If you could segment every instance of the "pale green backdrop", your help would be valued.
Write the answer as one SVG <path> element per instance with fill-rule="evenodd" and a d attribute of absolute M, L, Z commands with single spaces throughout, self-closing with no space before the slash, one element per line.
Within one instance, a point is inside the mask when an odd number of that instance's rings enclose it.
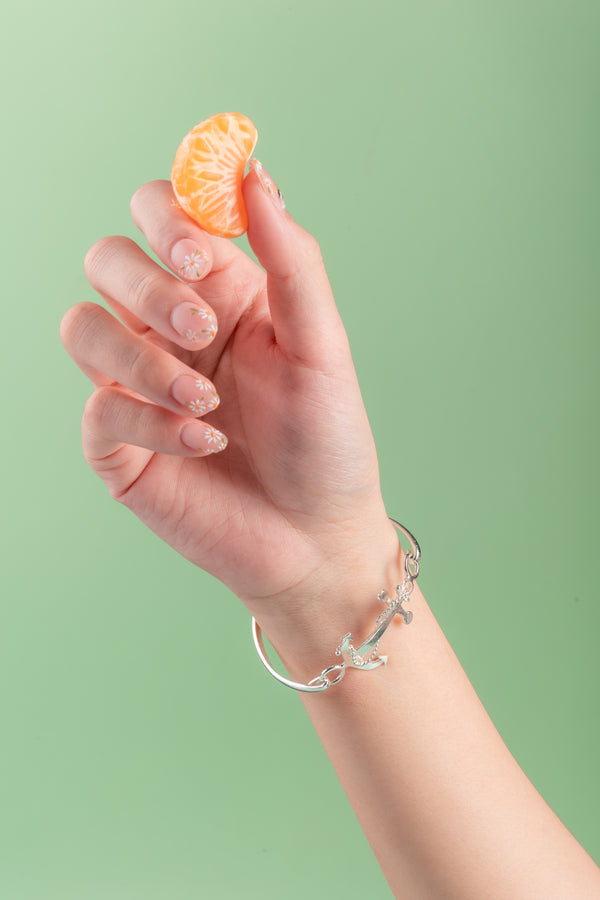
<path fill-rule="evenodd" d="M 270 680 L 253 653 L 246 614 L 224 588 L 185 562 L 112 501 L 79 454 L 79 418 L 89 387 L 58 344 L 58 321 L 70 303 L 94 297 L 82 274 L 82 257 L 92 241 L 107 233 L 136 234 L 128 213 L 129 196 L 143 181 L 168 175 L 175 147 L 192 124 L 219 110 L 242 110 L 260 129 L 258 154 L 285 192 L 289 210 L 319 238 L 347 327 L 381 457 L 383 489 L 389 511 L 411 526 L 423 544 L 422 585 L 481 697 L 519 763 L 584 846 L 600 860 L 600 760 L 598 483 L 599 84 L 598 2 L 535 0 L 341 3 L 324 0 L 133 0 L 12 2 L 2 20 L 3 328 L 3 589 L 0 610 L 0 896 L 9 900 L 207 900 L 391 896 L 297 698 Z"/>

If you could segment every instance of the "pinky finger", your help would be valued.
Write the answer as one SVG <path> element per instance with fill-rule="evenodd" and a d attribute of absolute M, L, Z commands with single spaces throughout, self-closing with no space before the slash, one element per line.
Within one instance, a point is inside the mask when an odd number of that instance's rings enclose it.
<path fill-rule="evenodd" d="M 154 452 L 175 456 L 204 456 L 222 451 L 227 445 L 227 438 L 217 429 L 201 420 L 182 417 L 154 404 L 138 399 L 117 386 L 99 387 L 91 396 L 87 402 L 82 421 L 82 438 L 84 455 L 89 464 L 100 474 L 107 460 L 122 450 L 128 449 L 142 471 Z M 133 453 L 141 448 L 144 452 Z"/>

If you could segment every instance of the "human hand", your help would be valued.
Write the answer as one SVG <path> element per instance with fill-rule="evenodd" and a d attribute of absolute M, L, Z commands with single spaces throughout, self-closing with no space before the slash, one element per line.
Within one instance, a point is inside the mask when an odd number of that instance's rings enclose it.
<path fill-rule="evenodd" d="M 246 176 L 243 189 L 249 217 L 248 239 L 261 267 L 231 242 L 206 234 L 176 206 L 169 182 L 148 183 L 132 197 L 132 216 L 169 272 L 150 259 L 134 242 L 122 237 L 105 238 L 93 246 L 86 257 L 86 275 L 120 320 L 99 305 L 84 302 L 68 310 L 60 327 L 64 346 L 95 385 L 82 417 L 83 447 L 87 462 L 105 482 L 112 496 L 130 508 L 145 524 L 186 558 L 220 579 L 256 613 L 276 599 L 312 601 L 333 590 L 356 593 L 358 602 L 394 581 L 399 545 L 381 499 L 376 454 L 345 334 L 315 239 L 292 220 L 261 169 Z M 209 328 L 218 321 L 218 333 L 192 334 L 202 314 Z M 203 414 L 213 395 L 213 384 L 220 399 L 218 407 Z M 199 392 L 195 381 L 211 382 Z"/>

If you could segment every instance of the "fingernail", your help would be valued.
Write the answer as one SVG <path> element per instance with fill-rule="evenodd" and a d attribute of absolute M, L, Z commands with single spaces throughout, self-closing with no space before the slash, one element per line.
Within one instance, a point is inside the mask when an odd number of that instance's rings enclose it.
<path fill-rule="evenodd" d="M 228 441 L 225 435 L 213 427 L 205 423 L 199 422 L 195 422 L 187 425 L 182 429 L 181 436 L 182 443 L 187 447 L 205 454 L 210 454 L 220 452 L 226 448 Z"/>
<path fill-rule="evenodd" d="M 199 348 L 206 346 L 211 342 L 217 333 L 217 323 L 216 318 L 210 310 L 191 303 L 181 303 L 173 309 L 171 316 L 171 324 L 175 331 L 184 339 L 194 344 Z"/>
<path fill-rule="evenodd" d="M 171 253 L 171 258 L 173 267 L 184 279 L 192 281 L 199 280 L 207 273 L 209 266 L 209 256 L 206 250 L 200 249 L 194 241 L 190 239 L 182 239 L 173 246 Z"/>
<path fill-rule="evenodd" d="M 217 393 L 211 382 L 199 376 L 181 375 L 175 379 L 171 387 L 171 393 L 176 402 L 196 415 L 201 415 L 213 410 L 217 407 L 220 401 Z"/>
<path fill-rule="evenodd" d="M 250 169 L 255 172 L 264 191 L 271 199 L 276 208 L 282 211 L 286 208 L 283 196 L 276 184 L 264 168 L 258 159 L 252 157 L 249 163 Z"/>

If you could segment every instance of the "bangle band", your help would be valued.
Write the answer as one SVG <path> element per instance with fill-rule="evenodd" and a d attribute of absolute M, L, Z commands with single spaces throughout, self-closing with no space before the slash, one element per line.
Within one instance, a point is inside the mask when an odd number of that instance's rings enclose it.
<path fill-rule="evenodd" d="M 307 684 L 292 681 L 275 670 L 268 659 L 263 642 L 262 631 L 255 618 L 252 618 L 252 634 L 257 653 L 262 663 L 272 676 L 282 684 L 297 691 L 314 693 L 323 691 L 340 682 L 348 667 L 366 670 L 374 669 L 387 663 L 388 657 L 378 655 L 379 643 L 385 631 L 396 615 L 400 615 L 405 625 L 411 623 L 413 614 L 402 607 L 403 602 L 408 601 L 419 572 L 421 551 L 418 542 L 408 529 L 390 517 L 390 521 L 406 536 L 410 544 L 410 550 L 404 553 L 404 568 L 405 576 L 401 584 L 396 586 L 395 595 L 392 599 L 385 589 L 378 594 L 378 600 L 388 607 L 376 620 L 376 628 L 358 648 L 353 647 L 351 632 L 344 636 L 335 652 L 336 656 L 342 656 L 342 662 L 329 666 Z"/>

